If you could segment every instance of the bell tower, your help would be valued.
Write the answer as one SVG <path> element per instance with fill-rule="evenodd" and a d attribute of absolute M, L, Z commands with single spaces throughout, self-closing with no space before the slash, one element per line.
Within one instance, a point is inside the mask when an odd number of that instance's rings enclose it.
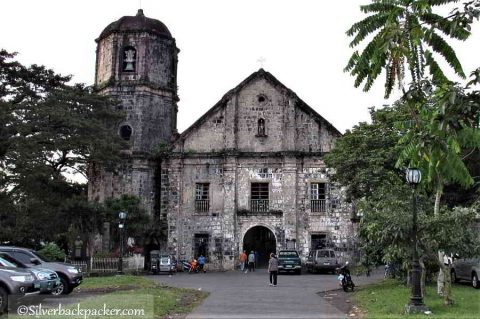
<path fill-rule="evenodd" d="M 125 16 L 107 26 L 97 39 L 95 83 L 96 90 L 101 94 L 110 96 L 117 101 L 116 109 L 125 113 L 125 119 L 117 125 L 116 133 L 129 144 L 123 152 L 124 157 L 114 172 L 108 172 L 103 168 L 93 166 L 90 171 L 89 200 L 102 202 L 109 197 L 117 198 L 124 194 L 134 195 L 140 198 L 145 209 L 151 213 L 155 212 L 158 200 L 157 166 L 152 156 L 159 148 L 163 148 L 171 143 L 172 137 L 177 131 L 176 124 L 178 95 L 177 94 L 177 57 L 179 50 L 168 28 L 160 21 L 146 17 L 140 8 L 135 16 Z"/>

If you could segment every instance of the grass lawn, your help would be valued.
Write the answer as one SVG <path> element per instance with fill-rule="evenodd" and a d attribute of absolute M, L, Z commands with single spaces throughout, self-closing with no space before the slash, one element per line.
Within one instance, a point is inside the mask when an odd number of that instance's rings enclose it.
<path fill-rule="evenodd" d="M 46 315 L 42 313 L 41 318 L 87 318 L 91 319 L 98 318 L 105 318 L 105 312 L 101 313 L 104 309 L 115 311 L 138 311 L 134 313 L 109 315 L 106 318 L 145 318 L 149 319 L 166 318 L 182 318 L 189 313 L 207 297 L 209 293 L 191 289 L 184 289 L 162 286 L 147 278 L 127 275 L 122 276 L 100 277 L 87 277 L 84 281 L 68 298 L 80 298 L 73 303 L 62 305 L 64 312 Z M 25 317 L 13 315 L 8 318 L 23 318 Z M 75 312 L 78 308 L 82 309 L 82 313 Z M 82 292 L 87 294 L 84 299 Z"/>
<path fill-rule="evenodd" d="M 452 287 L 452 293 L 454 301 L 454 305 L 449 307 L 443 306 L 443 299 L 436 294 L 436 284 L 427 286 L 427 292 L 424 301 L 432 312 L 431 315 L 420 314 L 412 315 L 408 315 L 404 314 L 405 306 L 409 301 L 410 293 L 410 289 L 402 283 L 395 280 L 387 280 L 377 284 L 359 288 L 354 297 L 357 305 L 362 311 L 365 318 L 425 318 L 429 317 L 434 318 L 446 318 L 450 319 L 462 318 L 467 319 L 480 318 L 480 290 L 473 289 L 471 286 L 454 284 Z"/>
<path fill-rule="evenodd" d="M 113 276 L 91 277 L 86 277 L 80 286 L 76 289 L 77 291 L 104 290 L 108 290 L 134 288 L 147 288 L 154 287 L 156 284 L 152 280 L 142 277 L 130 275 L 123 275 L 119 276 Z"/>

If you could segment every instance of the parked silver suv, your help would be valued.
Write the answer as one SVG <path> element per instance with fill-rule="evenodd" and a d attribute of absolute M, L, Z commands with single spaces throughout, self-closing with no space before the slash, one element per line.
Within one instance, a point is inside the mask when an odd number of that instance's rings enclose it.
<path fill-rule="evenodd" d="M 5 267 L 0 267 L 0 315 L 7 312 L 9 305 L 13 304 L 27 297 L 39 294 L 40 285 L 32 273 L 21 269 Z"/>
<path fill-rule="evenodd" d="M 451 273 L 452 282 L 458 282 L 462 280 L 470 281 L 473 288 L 479 289 L 480 287 L 479 277 L 480 273 L 480 258 L 472 258 L 468 259 L 464 257 L 453 262 Z"/>

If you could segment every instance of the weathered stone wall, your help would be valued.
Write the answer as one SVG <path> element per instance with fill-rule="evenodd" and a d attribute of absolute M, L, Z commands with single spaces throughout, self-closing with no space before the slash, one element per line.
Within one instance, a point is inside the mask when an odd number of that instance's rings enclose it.
<path fill-rule="evenodd" d="M 118 127 L 128 123 L 132 128 L 132 134 L 128 142 L 130 149 L 134 152 L 153 153 L 163 145 L 168 145 L 175 130 L 175 102 L 170 94 L 164 95 L 160 92 L 143 86 L 124 86 L 104 89 L 102 93 L 108 95 L 122 102 L 116 107 L 126 113 L 125 120 L 119 123 Z"/>
<path fill-rule="evenodd" d="M 114 33 L 99 41 L 97 48 L 97 65 L 95 85 L 100 88 L 113 82 L 128 81 L 135 81 L 138 85 L 142 82 L 151 86 L 157 89 L 167 89 L 176 91 L 176 79 L 177 57 L 178 50 L 176 47 L 174 39 L 169 39 L 145 32 L 122 32 Z M 123 60 L 123 49 L 128 46 L 133 46 L 136 50 L 135 72 L 122 72 Z"/>
<path fill-rule="evenodd" d="M 271 230 L 276 238 L 277 250 L 286 248 L 287 241 L 294 241 L 304 259 L 311 249 L 311 234 L 325 234 L 329 241 L 340 247 L 351 239 L 353 230 L 350 218 L 350 208 L 342 201 L 343 195 L 342 189 L 333 187 L 327 197 L 327 212 L 312 213 L 310 206 L 310 184 L 317 182 L 329 183 L 330 178 L 323 162 L 318 158 L 272 157 L 259 158 L 253 157 L 225 157 L 215 156 L 203 157 L 198 154 L 183 154 L 183 158 L 179 157 L 171 160 L 169 167 L 169 188 L 162 193 L 162 197 L 170 198 L 169 215 L 169 248 L 172 253 L 177 253 L 180 259 L 191 259 L 194 253 L 194 234 L 208 234 L 210 239 L 209 248 L 209 260 L 216 268 L 232 269 L 239 253 L 243 248 L 243 239 L 248 230 L 256 226 L 263 226 Z M 250 202 L 250 188 L 252 182 L 268 182 L 269 186 L 270 213 L 256 213 L 251 211 Z M 210 194 L 211 208 L 208 213 L 195 213 L 195 183 L 210 183 Z M 335 199 L 336 207 L 331 207 L 330 202 Z"/>
<path fill-rule="evenodd" d="M 186 137 L 176 144 L 176 151 L 193 152 L 213 152 L 223 150 L 235 150 L 241 152 L 281 152 L 290 151 L 313 152 L 327 152 L 331 149 L 333 140 L 338 136 L 326 122 L 302 109 L 303 103 L 285 89 L 274 85 L 264 78 L 257 78 L 246 85 L 239 91 L 231 95 L 229 99 L 212 111 L 189 131 Z M 265 121 L 265 135 L 259 135 L 258 127 L 260 118 Z"/>
<path fill-rule="evenodd" d="M 154 214 L 154 207 L 161 207 L 156 183 L 157 163 L 147 159 L 151 154 L 170 145 L 172 136 L 176 131 L 177 100 L 176 71 L 178 50 L 175 45 L 175 40 L 144 32 L 116 32 L 100 40 L 97 47 L 97 57 L 95 85 L 101 94 L 108 95 L 119 102 L 116 108 L 126 114 L 125 120 L 118 124 L 119 134 L 121 126 L 126 125 L 131 126 L 132 132 L 128 140 L 129 148 L 124 153 L 125 155 L 115 172 L 108 172 L 99 166 L 91 171 L 89 183 L 89 199 L 102 202 L 109 197 L 117 198 L 124 194 L 131 194 L 139 197 L 144 207 L 150 214 Z M 134 72 L 123 72 L 123 51 L 126 46 L 133 46 L 136 51 L 135 68 Z"/>
<path fill-rule="evenodd" d="M 275 235 L 277 250 L 286 248 L 287 242 L 293 242 L 304 258 L 311 248 L 311 234 L 324 234 L 331 243 L 342 244 L 345 231 L 351 229 L 350 213 L 347 206 L 341 204 L 342 193 L 340 189 L 331 187 L 326 200 L 327 212 L 312 213 L 310 205 L 310 183 L 329 183 L 330 177 L 321 156 L 322 152 L 329 151 L 339 133 L 284 87 L 275 84 L 259 76 L 225 98 L 188 130 L 176 144 L 169 163 L 169 187 L 164 189 L 162 195 L 170 204 L 167 209 L 169 215 L 169 249 L 181 259 L 191 259 L 194 253 L 194 235 L 204 233 L 209 235 L 209 260 L 216 268 L 229 269 L 233 268 L 239 253 L 243 248 L 243 239 L 248 230 L 256 226 L 264 226 Z M 269 211 L 265 213 L 253 212 L 251 206 L 251 185 L 255 182 L 269 183 Z M 206 213 L 195 213 L 195 183 L 210 183 L 210 211 Z M 258 119 L 265 119 L 265 135 L 258 134 Z"/>
<path fill-rule="evenodd" d="M 116 53 L 114 50 L 113 41 L 113 35 L 111 35 L 102 40 L 102 45 L 98 45 L 97 48 L 96 74 L 95 81 L 95 86 L 103 86 L 107 84 L 114 75 L 114 64 Z"/>
<path fill-rule="evenodd" d="M 269 152 L 293 149 L 284 144 L 285 138 L 290 132 L 286 131 L 284 126 L 285 122 L 284 113 L 288 104 L 288 99 L 283 92 L 264 79 L 259 78 L 246 85 L 237 95 L 238 100 L 236 104 L 237 109 L 237 122 L 238 128 L 236 133 L 237 137 L 237 149 L 240 151 L 253 152 Z M 265 119 L 265 134 L 267 137 L 258 136 L 258 123 L 259 119 Z"/>
<path fill-rule="evenodd" d="M 225 109 L 221 108 L 215 112 L 200 126 L 196 129 L 194 134 L 186 140 L 184 144 L 179 148 L 177 143 L 177 151 L 181 151 L 183 149 L 187 153 L 194 151 L 195 152 L 213 152 L 225 149 L 225 129 L 228 124 L 225 117 Z"/>
<path fill-rule="evenodd" d="M 140 198 L 142 205 L 148 213 L 153 213 L 155 197 L 155 174 L 157 167 L 157 162 L 142 159 L 125 159 L 116 167 L 114 171 L 106 171 L 102 166 L 91 166 L 89 173 L 89 177 L 88 197 L 90 201 L 103 202 L 109 198 L 118 198 L 125 194 L 135 195 Z"/>

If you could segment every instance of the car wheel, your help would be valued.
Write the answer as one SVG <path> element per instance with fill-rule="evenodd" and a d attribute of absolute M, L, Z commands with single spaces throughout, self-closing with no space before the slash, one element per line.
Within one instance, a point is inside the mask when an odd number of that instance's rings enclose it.
<path fill-rule="evenodd" d="M 63 294 L 69 294 L 71 291 L 68 282 L 62 277 L 60 277 L 60 283 L 55 290 L 53 290 L 51 294 L 55 296 L 59 296 Z"/>
<path fill-rule="evenodd" d="M 302 271 L 301 269 L 299 270 L 297 270 L 296 273 L 297 275 L 301 275 Z"/>
<path fill-rule="evenodd" d="M 6 312 L 8 304 L 8 296 L 7 292 L 4 288 L 0 287 L 0 315 Z"/>
<path fill-rule="evenodd" d="M 456 276 L 455 270 L 452 269 L 451 274 L 451 282 L 454 283 L 458 283 L 459 281 L 459 280 Z"/>
<path fill-rule="evenodd" d="M 472 287 L 476 289 L 479 289 L 480 288 L 480 284 L 478 276 L 476 273 L 473 273 L 472 278 Z"/>

